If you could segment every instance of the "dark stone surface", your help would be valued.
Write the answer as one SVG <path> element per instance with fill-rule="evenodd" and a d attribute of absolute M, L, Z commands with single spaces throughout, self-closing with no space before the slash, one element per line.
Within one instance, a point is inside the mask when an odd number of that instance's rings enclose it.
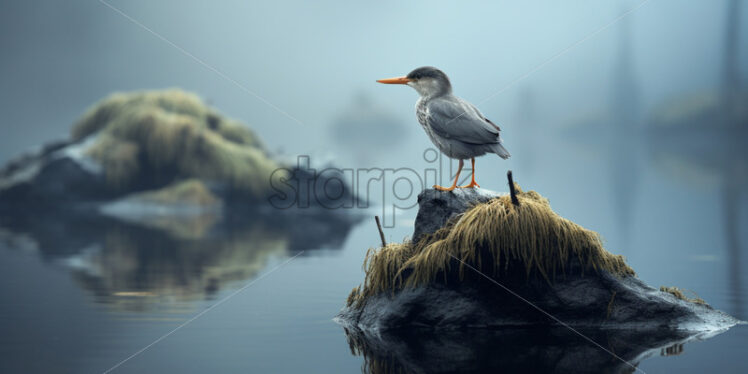
<path fill-rule="evenodd" d="M 419 210 L 416 219 L 414 232 L 412 238 L 414 242 L 420 239 L 422 235 L 432 233 L 439 229 L 451 218 L 463 212 L 475 204 L 486 202 L 499 195 L 489 190 L 468 188 L 464 189 L 459 188 L 449 192 L 434 190 L 436 189 L 426 189 L 418 195 Z"/>
<path fill-rule="evenodd" d="M 650 287 L 631 275 L 620 279 L 605 272 L 575 276 L 568 275 L 565 279 L 558 279 L 551 284 L 543 280 L 503 279 L 497 284 L 466 268 L 464 281 L 454 281 L 399 291 L 392 295 L 380 295 L 369 299 L 362 308 L 345 308 L 339 316 L 343 319 L 363 330 L 383 330 L 419 326 L 449 329 L 460 328 L 497 328 L 511 326 L 559 325 L 559 320 L 571 326 L 605 328 L 664 329 L 703 331 L 727 327 L 739 322 L 730 316 L 705 305 L 677 299 L 672 295 Z"/>
<path fill-rule="evenodd" d="M 94 162 L 82 154 L 82 143 L 71 143 L 64 141 L 59 141 L 48 144 L 35 153 L 30 153 L 17 158 L 4 166 L 0 171 L 0 206 L 7 209 L 16 206 L 26 209 L 48 205 L 60 205 L 105 199 L 110 198 L 114 196 L 106 186 L 106 182 L 100 167 Z"/>

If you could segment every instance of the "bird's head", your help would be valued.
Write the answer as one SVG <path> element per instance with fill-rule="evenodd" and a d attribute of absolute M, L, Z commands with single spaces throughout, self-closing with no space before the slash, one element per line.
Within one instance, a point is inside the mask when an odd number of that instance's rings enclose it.
<path fill-rule="evenodd" d="M 423 97 L 431 98 L 451 93 L 451 84 L 446 74 L 437 68 L 431 67 L 421 67 L 412 71 L 407 75 L 402 77 L 390 78 L 377 80 L 377 82 L 387 84 L 405 84 L 412 87 Z"/>

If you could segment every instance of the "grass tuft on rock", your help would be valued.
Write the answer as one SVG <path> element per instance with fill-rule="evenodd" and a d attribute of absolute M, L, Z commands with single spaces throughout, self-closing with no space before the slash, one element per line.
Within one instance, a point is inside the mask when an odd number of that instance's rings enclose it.
<path fill-rule="evenodd" d="M 599 235 L 557 215 L 551 208 L 548 201 L 535 191 L 525 192 L 518 190 L 519 206 L 513 205 L 509 196 L 502 196 L 485 203 L 478 204 L 449 222 L 441 229 L 416 243 L 388 244 L 385 248 L 368 250 L 363 266 L 366 274 L 363 285 L 353 290 L 347 304 L 360 306 L 367 298 L 383 292 L 392 292 L 405 287 L 416 287 L 447 279 L 449 274 L 456 275 L 463 280 L 466 264 L 496 277 L 502 270 L 522 271 L 529 277 L 540 277 L 551 283 L 557 274 L 567 274 L 575 262 L 577 271 L 605 271 L 618 276 L 634 275 L 634 271 L 625 262 L 622 256 L 609 253 L 604 249 Z"/>
<path fill-rule="evenodd" d="M 197 95 L 176 89 L 113 94 L 90 108 L 72 129 L 73 140 L 81 140 L 90 136 L 96 137 L 86 154 L 102 164 L 107 180 L 112 186 L 122 190 L 129 190 L 144 176 L 158 176 L 165 185 L 175 180 L 195 178 L 208 181 L 213 180 L 225 182 L 235 190 L 258 196 L 268 191 L 270 175 L 278 166 L 267 154 L 259 139 L 249 128 L 234 120 L 222 116 L 206 105 Z"/>
<path fill-rule="evenodd" d="M 669 293 L 681 300 L 682 300 L 698 304 L 706 305 L 706 302 L 702 299 L 698 297 L 690 298 L 686 296 L 683 292 L 685 290 L 679 289 L 681 288 L 673 287 L 661 286 L 660 291 Z"/>

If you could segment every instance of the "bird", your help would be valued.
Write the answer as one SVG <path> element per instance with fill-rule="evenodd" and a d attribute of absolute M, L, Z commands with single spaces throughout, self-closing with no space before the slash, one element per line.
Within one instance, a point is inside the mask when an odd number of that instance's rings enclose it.
<path fill-rule="evenodd" d="M 433 143 L 439 150 L 450 158 L 459 160 L 459 166 L 453 183 L 449 188 L 434 184 L 433 188 L 442 191 L 451 191 L 457 188 L 471 188 L 480 187 L 475 179 L 475 158 L 493 152 L 503 159 L 508 159 L 511 155 L 503 145 L 499 126 L 487 118 L 471 103 L 454 95 L 449 78 L 443 71 L 430 66 L 416 68 L 405 76 L 376 80 L 384 84 L 403 84 L 414 88 L 420 96 L 416 104 L 416 113 L 417 119 Z M 466 158 L 471 160 L 472 170 L 471 182 L 463 186 L 456 186 Z"/>

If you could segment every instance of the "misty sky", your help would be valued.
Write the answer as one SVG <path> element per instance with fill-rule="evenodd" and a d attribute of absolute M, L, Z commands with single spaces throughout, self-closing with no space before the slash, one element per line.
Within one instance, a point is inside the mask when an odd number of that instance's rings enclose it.
<path fill-rule="evenodd" d="M 338 146 L 328 140 L 331 122 L 350 105 L 356 93 L 368 94 L 379 106 L 420 132 L 412 110 L 417 95 L 411 88 L 376 85 L 374 79 L 405 74 L 421 64 L 441 67 L 451 78 L 457 94 L 478 104 L 560 52 L 637 6 L 641 1 L 556 1 L 472 3 L 379 2 L 375 5 L 347 2 L 145 1 L 110 0 L 112 5 L 301 122 L 296 122 L 96 0 L 78 1 L 3 1 L 0 5 L 0 101 L 3 115 L 0 142 L 0 162 L 51 139 L 66 136 L 73 122 L 87 107 L 112 91 L 181 87 L 198 93 L 224 113 L 255 127 L 272 150 L 283 150 L 286 154 L 325 153 L 319 157 L 336 157 Z M 613 64 L 621 33 L 629 30 L 634 71 L 639 81 L 643 113 L 666 98 L 688 92 L 714 89 L 719 82 L 726 1 L 651 0 L 622 20 L 581 43 L 531 75 L 479 105 L 486 115 L 503 125 L 507 139 L 524 130 L 516 108 L 520 92 L 531 90 L 538 113 L 534 119 L 545 128 L 554 128 L 607 110 Z M 428 147 L 427 138 L 417 132 L 410 147 Z M 745 73 L 748 49 L 740 49 L 741 72 Z M 745 20 L 748 8 L 743 6 L 740 18 Z M 742 28 L 739 37 L 746 41 L 746 28 Z"/>

